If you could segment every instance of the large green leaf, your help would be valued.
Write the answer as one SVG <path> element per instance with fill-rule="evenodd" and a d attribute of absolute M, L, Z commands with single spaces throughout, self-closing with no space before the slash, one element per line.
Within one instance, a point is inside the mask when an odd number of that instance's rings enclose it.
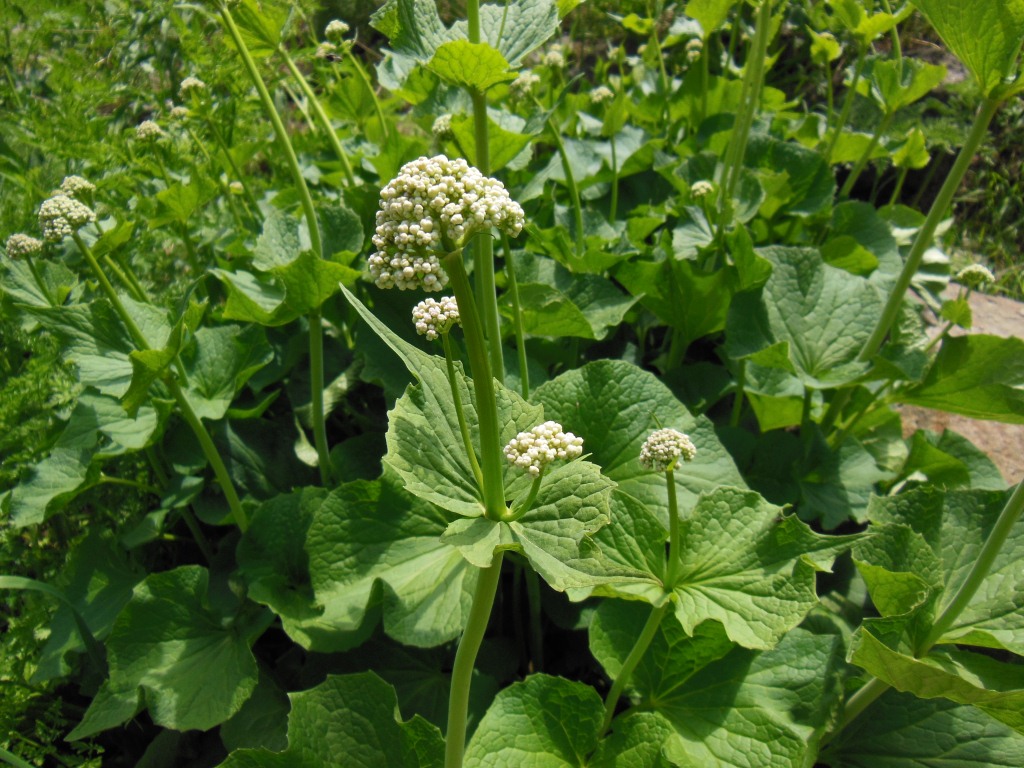
<path fill-rule="evenodd" d="M 430 647 L 452 640 L 461 633 L 467 616 L 478 571 L 462 558 L 458 551 L 440 541 L 440 536 L 456 517 L 401 490 L 400 483 L 386 475 L 382 481 L 357 481 L 339 487 L 318 506 L 309 525 L 306 547 L 313 592 L 322 614 L 301 624 L 301 630 L 315 649 L 329 650 L 345 643 L 345 635 L 360 628 L 381 587 L 385 632 L 407 645 Z"/>
<path fill-rule="evenodd" d="M 881 300 L 876 290 L 868 281 L 826 264 L 815 249 L 771 247 L 761 251 L 775 266 L 761 293 L 748 292 L 737 296 L 729 310 L 726 347 L 732 359 L 749 358 L 760 365 L 792 369 L 807 386 L 819 389 L 846 385 L 867 371 L 867 366 L 856 359 L 881 309 Z"/>
<path fill-rule="evenodd" d="M 842 653 L 839 637 L 815 635 L 800 629 L 793 630 L 771 651 L 759 652 L 738 648 L 731 649 L 714 625 L 704 625 L 694 637 L 687 637 L 678 624 L 664 620 L 630 680 L 638 710 L 652 710 L 670 722 L 674 732 L 663 748 L 672 765 L 754 768 L 801 765 L 816 753 L 815 732 L 825 725 L 839 693 L 839 671 Z M 607 635 L 600 623 L 590 646 L 604 667 L 614 676 L 639 635 L 649 607 L 625 602 L 610 609 L 607 626 L 615 631 Z"/>
<path fill-rule="evenodd" d="M 921 99 L 946 78 L 946 68 L 941 65 L 934 65 L 908 57 L 899 59 L 877 59 L 871 62 L 870 68 L 858 89 L 864 95 L 870 94 L 878 103 L 884 112 L 892 113 Z"/>
<path fill-rule="evenodd" d="M 949 604 L 966 578 L 1006 501 L 1007 493 L 988 491 L 941 491 L 925 488 L 898 495 L 874 500 L 868 512 L 873 523 L 906 526 L 926 543 L 932 555 L 922 552 L 892 558 L 878 551 L 857 549 L 858 568 L 874 568 L 873 599 L 882 589 L 892 594 L 912 574 L 936 591 L 942 590 L 934 609 L 937 614 Z M 1024 656 L 1024 608 L 1018 599 L 1024 583 L 1019 564 L 1024 554 L 1024 521 L 1018 521 L 974 597 L 939 642 L 969 644 L 1007 650 Z M 909 594 L 903 612 L 911 610 L 916 606 Z M 909 540 L 898 546 L 908 550 L 912 546 Z"/>
<path fill-rule="evenodd" d="M 685 11 L 686 15 L 697 20 L 700 24 L 705 37 L 709 36 L 722 25 L 732 7 L 737 4 L 736 0 L 688 0 L 685 5 Z"/>
<path fill-rule="evenodd" d="M 216 420 L 224 416 L 235 397 L 251 376 L 273 359 L 273 354 L 262 328 L 255 326 L 240 327 L 235 325 L 200 328 L 195 334 L 195 343 L 183 352 L 182 359 L 188 378 L 188 398 L 198 417 Z"/>
<path fill-rule="evenodd" d="M 1024 738 L 979 710 L 940 699 L 923 699 L 889 690 L 865 714 L 843 729 L 836 741 L 822 756 L 822 760 L 834 768 L 935 768 L 939 766 L 956 766 L 960 768 L 1016 768 L 1024 763 Z"/>
<path fill-rule="evenodd" d="M 812 215 L 826 210 L 831 204 L 836 191 L 834 176 L 828 164 L 819 153 L 795 143 L 781 141 L 765 134 L 754 134 L 750 138 L 744 162 L 748 166 L 770 174 L 777 173 L 780 168 L 785 175 L 785 184 L 775 188 L 769 197 L 774 211 L 794 215 Z"/>
<path fill-rule="evenodd" d="M 996 91 L 1017 73 L 1017 65 L 1024 33 L 1024 0 L 915 0 L 914 4 L 923 12 L 946 44 L 968 69 L 982 92 L 987 96 Z"/>
<path fill-rule="evenodd" d="M 674 473 L 682 510 L 695 504 L 697 494 L 721 485 L 742 486 L 743 481 L 731 458 L 716 436 L 711 422 L 706 417 L 694 417 L 654 375 L 624 361 L 604 360 L 567 372 L 537 388 L 531 398 L 543 405 L 546 418 L 557 420 L 565 429 L 585 438 L 584 449 L 607 477 L 616 482 L 620 488 L 646 505 L 667 525 L 668 499 L 664 475 L 643 470 L 639 462 L 640 448 L 650 433 L 661 426 L 676 428 L 688 434 L 697 448 L 697 457 Z"/>
<path fill-rule="evenodd" d="M 471 43 L 465 40 L 458 40 L 445 43 L 438 47 L 427 66 L 447 83 L 480 92 L 484 92 L 494 85 L 514 79 L 517 74 L 510 70 L 509 62 L 496 50 L 487 43 Z"/>
<path fill-rule="evenodd" d="M 283 30 L 289 14 L 289 5 L 275 0 L 241 0 L 231 6 L 230 11 L 240 32 L 243 43 L 253 56 L 263 58 L 273 54 L 280 43 Z"/>
<path fill-rule="evenodd" d="M 487 120 L 488 146 L 490 172 L 493 174 L 501 169 L 522 153 L 532 140 L 533 134 L 520 132 L 520 126 L 503 126 L 498 124 L 489 112 Z M 469 114 L 455 115 L 451 120 L 452 129 L 459 147 L 463 149 L 467 159 L 473 166 L 479 163 L 476 145 L 474 118 Z"/>
<path fill-rule="evenodd" d="M 1024 669 L 1021 665 L 1002 662 L 980 654 L 953 649 L 935 651 L 920 659 L 893 649 L 862 627 L 855 636 L 851 660 L 884 682 L 903 692 L 909 692 L 921 698 L 943 697 L 960 704 L 971 704 L 1012 728 L 1019 734 L 1024 734 Z"/>
<path fill-rule="evenodd" d="M 417 716 L 406 723 L 399 719 L 395 690 L 372 672 L 343 676 L 332 676 L 311 690 L 290 694 L 291 711 L 288 717 L 288 748 L 281 753 L 264 749 L 235 751 L 220 765 L 224 768 L 321 768 L 327 765 L 343 765 L 347 768 L 433 768 L 444 761 L 444 745 L 440 732 Z"/>
<path fill-rule="evenodd" d="M 1016 337 L 1006 338 L 976 334 L 967 336 L 946 338 L 937 357 L 924 380 L 919 385 L 908 390 L 898 390 L 895 396 L 900 402 L 962 414 L 973 418 L 994 420 L 1016 424 L 1024 424 L 1024 341 Z"/>
<path fill-rule="evenodd" d="M 97 697 L 74 732 L 74 738 L 82 738 L 112 725 L 105 704 L 112 697 L 130 701 L 141 694 L 154 722 L 166 728 L 207 730 L 226 720 L 239 709 L 255 688 L 258 670 L 250 646 L 271 619 L 266 612 L 245 611 L 232 618 L 219 613 L 207 603 L 208 571 L 198 566 L 184 566 L 171 571 L 152 574 L 136 587 L 131 601 L 118 615 L 107 642 L 110 677 L 105 686 L 107 697 Z"/>

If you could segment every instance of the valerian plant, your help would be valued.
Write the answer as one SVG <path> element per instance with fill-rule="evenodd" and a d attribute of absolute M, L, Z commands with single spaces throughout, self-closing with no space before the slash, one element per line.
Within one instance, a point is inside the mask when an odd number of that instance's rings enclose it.
<path fill-rule="evenodd" d="M 163 7 L 182 51 L 156 50 L 147 81 L 111 113 L 100 114 L 111 145 L 86 157 L 35 158 L 43 184 L 22 172 L 18 224 L 5 233 L 4 321 L 54 340 L 76 378 L 73 393 L 2 503 L 9 525 L 54 562 L 50 575 L 6 565 L 0 586 L 50 612 L 26 689 L 62 703 L 65 739 L 113 764 L 178 763 L 232 766 L 831 766 L 1024 764 L 1021 484 L 1012 490 L 981 450 L 954 433 L 903 435 L 895 403 L 916 404 L 1013 424 L 1023 423 L 1021 340 L 970 334 L 969 295 L 993 278 L 980 264 L 957 273 L 962 294 L 937 306 L 940 328 L 930 338 L 911 292 L 936 287 L 936 235 L 996 110 L 1018 94 L 1024 7 L 1018 0 L 922 1 L 915 4 L 970 73 L 981 108 L 927 213 L 900 203 L 912 169 L 929 163 L 927 137 L 893 127 L 942 81 L 942 68 L 912 59 L 899 33 L 914 8 L 840 0 L 806 9 L 774 0 L 623 4 L 597 19 L 572 0 L 467 1 L 464 18 L 444 18 L 433 0 L 388 0 L 368 19 L 322 19 L 308 3 L 217 1 Z M 808 78 L 826 77 L 820 104 L 791 100 L 786 50 L 800 52 Z M 27 119 L 11 152 L 46 143 L 42 115 Z M 0 760 L 22 766 L 32 745 L 15 733 L 0 745 Z M 598 42 L 577 27 L 600 22 L 614 29 Z M 156 9 L 128 27 L 158 29 Z"/>

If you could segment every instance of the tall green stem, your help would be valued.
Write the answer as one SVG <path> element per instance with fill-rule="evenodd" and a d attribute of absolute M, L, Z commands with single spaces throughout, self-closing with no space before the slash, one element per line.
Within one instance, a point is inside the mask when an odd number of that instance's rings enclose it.
<path fill-rule="evenodd" d="M 372 97 L 376 114 L 381 126 L 383 139 L 386 144 L 390 141 L 390 132 L 387 121 L 384 116 L 382 107 L 375 90 L 372 85 L 368 75 L 358 58 L 349 50 L 349 59 L 365 87 Z"/>
<path fill-rule="evenodd" d="M 861 76 L 866 56 L 866 46 L 862 45 L 858 48 L 858 55 L 850 85 L 845 94 L 843 104 L 838 121 L 835 127 L 824 155 L 827 162 L 831 163 L 834 150 L 849 119 L 858 83 Z"/>
<path fill-rule="evenodd" d="M 549 117 L 547 123 L 560 158 L 572 204 L 575 233 L 574 241 L 576 258 L 582 259 L 584 254 L 584 229 L 581 200 L 573 169 L 558 127 L 554 122 L 553 118 Z"/>
<path fill-rule="evenodd" d="M 455 251 L 444 258 L 443 263 L 456 297 L 465 338 L 474 388 L 480 434 L 481 462 L 485 511 L 488 518 L 496 521 L 504 519 L 507 511 L 504 496 L 503 478 L 495 390 L 485 342 L 482 324 L 460 251 Z"/>
<path fill-rule="evenodd" d="M 613 224 L 617 216 L 619 177 L 616 142 L 614 133 L 609 138 L 611 154 L 612 172 L 612 181 L 609 220 Z"/>
<path fill-rule="evenodd" d="M 528 364 L 525 346 L 525 333 L 515 266 L 508 237 L 503 234 L 502 238 L 504 249 L 505 267 L 510 296 L 513 304 L 514 324 L 522 397 L 528 400 L 530 390 Z"/>
<path fill-rule="evenodd" d="M 339 140 L 332 124 L 315 93 L 302 73 L 298 68 L 291 57 L 283 46 L 279 46 L 278 51 L 284 60 L 290 72 L 298 83 L 317 119 L 327 136 L 333 150 L 341 163 L 343 172 L 350 187 L 356 183 L 351 163 Z"/>
<path fill-rule="evenodd" d="M 265 112 L 270 119 L 279 145 L 285 156 L 298 192 L 308 227 L 311 246 L 314 253 L 323 259 L 324 254 L 318 221 L 310 192 L 301 171 L 296 154 L 282 120 L 253 59 L 226 5 L 222 4 L 219 11 L 241 57 L 251 80 L 256 88 Z M 322 484 L 327 485 L 334 476 L 324 423 L 323 394 L 324 387 L 323 368 L 323 348 L 321 318 L 319 309 L 309 313 L 311 400 L 314 440 Z"/>
<path fill-rule="evenodd" d="M 226 498 L 232 518 L 242 532 L 247 531 L 248 521 L 233 482 L 216 446 L 179 385 L 174 379 L 169 377 L 165 381 L 183 417 L 193 431 L 207 460 L 210 464 Z M 72 236 L 111 303 L 128 330 L 136 347 L 143 351 L 151 349 L 149 342 L 123 304 L 87 245 L 76 232 Z"/>
<path fill-rule="evenodd" d="M 483 489 L 483 476 L 474 449 L 464 411 L 448 332 L 443 332 L 441 336 L 446 363 L 448 376 L 460 431 L 464 445 L 478 488 Z"/>
<path fill-rule="evenodd" d="M 725 160 L 725 176 L 719 191 L 718 208 L 720 213 L 724 211 L 727 204 L 731 202 L 740 178 L 750 131 L 760 105 L 765 66 L 765 61 L 771 28 L 771 20 L 772 0 L 762 0 L 757 16 L 754 36 L 744 73 L 741 101 L 741 112 L 732 133 Z"/>
<path fill-rule="evenodd" d="M 461 768 L 465 749 L 467 726 L 468 703 L 473 670 L 478 652 L 486 630 L 500 577 L 503 552 L 496 552 L 491 566 L 480 570 L 477 584 L 464 633 L 460 641 L 453 666 L 446 735 L 445 768 Z"/>
<path fill-rule="evenodd" d="M 676 486 L 674 480 L 674 472 L 671 468 L 665 471 L 669 506 L 669 529 L 670 533 L 668 559 L 666 574 L 666 587 L 670 592 L 674 587 L 677 580 L 680 566 L 680 543 L 681 539 Z"/>
<path fill-rule="evenodd" d="M 659 606 L 653 608 L 634 646 L 625 660 L 605 700 L 605 714 L 600 733 L 603 735 L 609 728 L 614 717 L 616 706 L 633 672 L 646 652 L 658 629 L 662 620 L 671 604 L 666 598 Z"/>
<path fill-rule="evenodd" d="M 986 134 L 989 125 L 1001 102 L 992 98 L 986 98 L 979 109 L 967 138 L 945 180 L 925 220 L 917 234 L 902 270 L 890 294 L 874 330 L 859 354 L 858 360 L 865 362 L 871 360 L 878 351 L 896 319 L 905 294 L 922 261 L 925 251 L 931 246 L 937 226 L 945 215 L 960 184 L 975 154 Z"/>
<path fill-rule="evenodd" d="M 846 179 L 838 195 L 841 200 L 848 197 L 860 175 L 869 161 L 882 136 L 886 134 L 896 112 L 886 112 L 864 151 L 858 159 Z"/>

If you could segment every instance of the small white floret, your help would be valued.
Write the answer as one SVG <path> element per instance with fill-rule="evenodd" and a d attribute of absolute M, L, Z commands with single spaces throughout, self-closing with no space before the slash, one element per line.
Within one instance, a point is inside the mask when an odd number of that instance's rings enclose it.
<path fill-rule="evenodd" d="M 526 432 L 521 432 L 504 447 L 504 454 L 510 464 L 523 469 L 536 478 L 540 475 L 545 466 L 556 460 L 572 460 L 582 455 L 583 439 L 572 434 L 564 432 L 561 425 L 553 421 L 547 421 Z"/>
<path fill-rule="evenodd" d="M 641 448 L 640 457 L 640 464 L 647 469 L 662 472 L 672 469 L 680 458 L 686 461 L 693 461 L 697 453 L 697 449 L 688 435 L 671 428 L 664 428 L 653 431 Z"/>

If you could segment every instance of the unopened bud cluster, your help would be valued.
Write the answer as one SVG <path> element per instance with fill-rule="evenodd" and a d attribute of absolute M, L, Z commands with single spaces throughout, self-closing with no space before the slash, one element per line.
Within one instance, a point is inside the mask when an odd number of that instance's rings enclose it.
<path fill-rule="evenodd" d="M 439 335 L 448 333 L 454 325 L 460 323 L 459 309 L 455 297 L 449 296 L 436 300 L 432 298 L 428 298 L 420 302 L 414 307 L 412 312 L 413 320 L 417 333 L 425 336 L 430 341 L 437 339 Z"/>
<path fill-rule="evenodd" d="M 201 94 L 206 90 L 207 86 L 204 81 L 193 76 L 188 76 L 181 81 L 179 88 L 179 95 L 182 99 L 187 98 L 191 93 Z"/>
<path fill-rule="evenodd" d="M 553 421 L 548 421 L 526 432 L 521 432 L 505 446 L 504 453 L 507 460 L 514 466 L 524 469 L 534 477 L 538 476 L 546 465 L 558 459 L 573 459 L 582 455 L 583 439 L 570 433 L 563 432 L 561 425 Z"/>
<path fill-rule="evenodd" d="M 95 185 L 79 175 L 72 175 L 64 178 L 61 185 L 60 189 L 63 194 L 70 197 L 79 198 L 83 196 L 92 194 L 96 189 Z"/>
<path fill-rule="evenodd" d="M 334 43 L 339 43 L 350 30 L 350 26 L 346 22 L 336 19 L 329 22 L 325 29 L 324 35 L 327 40 Z"/>
<path fill-rule="evenodd" d="M 540 76 L 528 70 L 524 70 L 509 85 L 512 96 L 516 98 L 524 98 L 530 94 L 535 86 L 541 82 Z"/>
<path fill-rule="evenodd" d="M 525 222 L 524 211 L 510 196 L 500 181 L 486 177 L 463 159 L 452 159 L 439 155 L 432 158 L 422 157 L 403 166 L 397 177 L 382 189 L 373 243 L 378 250 L 368 258 L 369 271 L 379 288 L 440 290 L 447 284 L 448 278 L 438 259 L 461 247 L 472 235 L 494 227 L 513 237 L 519 234 Z"/>
<path fill-rule="evenodd" d="M 980 264 L 972 264 L 965 267 L 958 272 L 956 276 L 956 281 L 973 289 L 977 288 L 986 283 L 995 281 L 995 277 L 989 269 Z"/>
<path fill-rule="evenodd" d="M 16 259 L 34 255 L 42 251 L 43 243 L 39 240 L 26 234 L 18 233 L 10 236 L 7 240 L 5 245 L 6 255 L 12 259 Z"/>
<path fill-rule="evenodd" d="M 594 104 L 600 104 L 613 99 L 615 95 L 611 89 L 602 85 L 593 89 L 590 96 L 591 102 Z"/>
<path fill-rule="evenodd" d="M 135 129 L 136 137 L 140 140 L 153 140 L 158 139 L 165 135 L 163 130 L 155 121 L 147 120 L 139 124 Z"/>
<path fill-rule="evenodd" d="M 449 140 L 454 138 L 454 133 L 452 125 L 452 115 L 448 114 L 443 114 L 436 118 L 432 125 L 431 129 L 433 136 L 439 140 Z"/>
<path fill-rule="evenodd" d="M 57 194 L 43 202 L 38 213 L 39 223 L 44 239 L 48 241 L 58 242 L 77 231 L 81 227 L 95 220 L 95 213 L 87 206 L 75 199 L 64 194 Z"/>
<path fill-rule="evenodd" d="M 704 197 L 713 192 L 714 188 L 713 183 L 705 180 L 699 180 L 692 185 L 690 190 L 692 197 L 699 199 Z"/>
<path fill-rule="evenodd" d="M 685 434 L 670 428 L 663 428 L 653 432 L 643 444 L 640 455 L 640 463 L 646 469 L 663 472 L 673 468 L 680 457 L 685 461 L 691 461 L 696 457 L 697 449 L 689 437 Z"/>

